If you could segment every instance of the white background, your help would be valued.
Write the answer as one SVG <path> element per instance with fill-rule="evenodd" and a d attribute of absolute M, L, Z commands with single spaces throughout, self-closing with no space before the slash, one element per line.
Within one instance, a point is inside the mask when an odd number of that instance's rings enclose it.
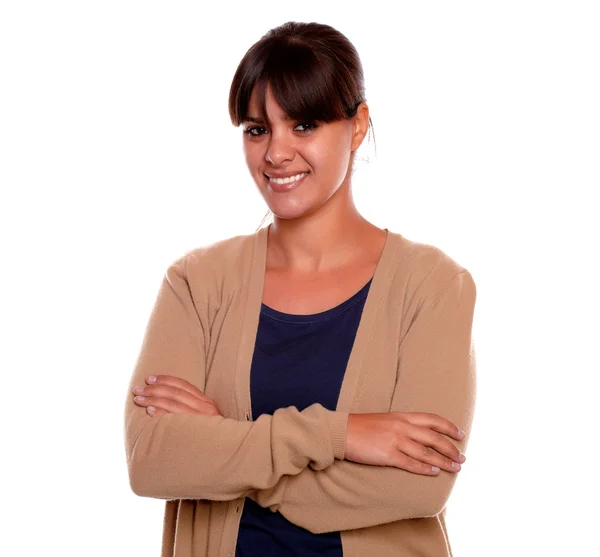
<path fill-rule="evenodd" d="M 234 70 L 247 49 L 269 29 L 290 20 L 330 23 L 355 44 L 364 64 L 368 102 L 376 131 L 377 153 L 365 139 L 354 180 L 355 203 L 366 218 L 412 239 L 437 245 L 473 273 L 478 289 L 474 334 L 477 348 L 478 399 L 467 459 L 447 507 L 450 541 L 456 557 L 600 555 L 596 532 L 599 515 L 597 384 L 599 357 L 598 190 L 600 186 L 600 22 L 595 1 L 343 2 L 255 2 L 242 5 L 120 0 L 39 2 L 5 1 L 0 6 L 0 186 L 2 374 L 2 554 L 14 556 L 159 555 L 164 501 L 134 496 L 128 485 L 123 436 L 123 413 L 126 389 L 149 313 L 166 266 L 185 251 L 230 236 L 254 232 L 267 210 L 242 160 L 241 133 L 228 120 L 227 97 Z"/>

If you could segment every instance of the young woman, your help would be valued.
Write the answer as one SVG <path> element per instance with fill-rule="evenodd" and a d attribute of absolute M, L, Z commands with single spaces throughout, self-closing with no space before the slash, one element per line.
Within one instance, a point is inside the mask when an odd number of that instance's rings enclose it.
<path fill-rule="evenodd" d="M 289 22 L 266 33 L 244 56 L 233 78 L 228 105 L 233 124 L 243 127 L 243 149 L 250 174 L 274 217 L 273 223 L 250 234 L 238 236 L 192 250 L 173 262 L 165 273 L 130 383 L 125 412 L 125 435 L 130 484 L 136 495 L 166 499 L 162 557 L 356 556 L 451 556 L 445 521 L 445 507 L 462 464 L 475 407 L 475 356 L 471 333 L 476 291 L 471 273 L 438 248 L 411 240 L 367 221 L 354 206 L 351 190 L 352 161 L 371 124 L 359 56 L 346 37 L 326 24 Z"/>

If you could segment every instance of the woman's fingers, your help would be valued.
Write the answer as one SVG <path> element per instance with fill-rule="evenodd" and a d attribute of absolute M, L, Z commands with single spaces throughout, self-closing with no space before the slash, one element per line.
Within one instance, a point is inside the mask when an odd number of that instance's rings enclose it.
<path fill-rule="evenodd" d="M 153 417 L 158 416 L 169 414 L 169 412 L 165 410 L 160 408 L 156 408 L 155 406 L 150 405 L 146 407 L 146 409 L 147 413 Z"/>
<path fill-rule="evenodd" d="M 154 377 L 154 381 L 150 381 L 149 377 L 146 377 L 146 383 L 150 386 L 169 386 L 183 390 L 198 398 L 208 397 L 199 389 L 184 379 L 178 377 L 167 375 L 159 375 L 150 377 Z"/>
<path fill-rule="evenodd" d="M 447 457 L 430 447 L 411 440 L 406 440 L 398 450 L 407 456 L 423 465 L 421 468 L 430 470 L 432 466 L 436 466 L 441 469 L 451 472 L 458 472 L 461 468 L 460 464 L 452 459 Z"/>
<path fill-rule="evenodd" d="M 420 460 L 414 458 L 399 450 L 394 456 L 391 465 L 413 473 L 424 475 L 438 475 L 440 468 L 434 468 L 432 464 L 428 464 Z"/>
<path fill-rule="evenodd" d="M 133 399 L 139 406 L 152 406 L 164 410 L 168 413 L 193 413 L 205 415 L 221 415 L 216 403 L 198 389 L 185 380 L 171 376 L 156 376 L 154 381 L 146 378 L 147 385 L 134 387 L 133 394 L 137 396 Z M 164 412 L 157 412 L 153 415 L 162 415 Z"/>
<path fill-rule="evenodd" d="M 464 432 L 448 419 L 433 413 L 415 412 L 408 413 L 401 413 L 404 419 L 410 423 L 416 425 L 429 428 L 459 440 L 464 439 Z"/>
<path fill-rule="evenodd" d="M 203 402 L 206 402 L 211 399 L 203 395 L 200 397 L 192 394 L 187 390 L 182 389 L 178 387 L 161 384 L 162 385 L 146 385 L 140 394 L 146 397 L 167 398 L 191 407 L 193 408 Z M 137 394 L 137 390 L 133 392 Z"/>
<path fill-rule="evenodd" d="M 159 410 L 167 411 L 155 413 L 154 415 L 160 415 L 164 413 L 169 413 L 180 414 L 187 413 L 205 415 L 220 415 L 219 411 L 213 404 L 196 399 L 192 407 L 172 397 L 148 396 L 144 395 L 142 399 L 138 396 L 134 397 L 134 402 L 140 406 L 148 407 L 152 406 Z"/>
<path fill-rule="evenodd" d="M 458 463 L 463 463 L 466 459 L 452 441 L 441 435 L 437 432 L 426 427 L 415 427 L 409 431 L 410 438 L 418 443 L 423 447 L 433 449 L 445 458 L 450 459 Z"/>

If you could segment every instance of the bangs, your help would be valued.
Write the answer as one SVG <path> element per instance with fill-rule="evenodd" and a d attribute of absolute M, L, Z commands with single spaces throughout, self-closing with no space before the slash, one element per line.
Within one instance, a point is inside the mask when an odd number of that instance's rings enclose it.
<path fill-rule="evenodd" d="M 248 109 L 251 95 L 256 86 L 260 113 L 259 117 L 265 122 L 270 125 L 266 112 L 266 89 L 270 86 L 274 96 L 284 113 L 294 120 L 304 120 L 328 122 L 349 118 L 355 114 L 361 99 L 356 99 L 342 72 L 332 64 L 320 59 L 310 46 L 294 41 L 272 40 L 256 49 L 251 48 L 240 64 L 232 82 L 229 105 L 230 116 L 234 125 L 238 126 L 249 118 Z"/>

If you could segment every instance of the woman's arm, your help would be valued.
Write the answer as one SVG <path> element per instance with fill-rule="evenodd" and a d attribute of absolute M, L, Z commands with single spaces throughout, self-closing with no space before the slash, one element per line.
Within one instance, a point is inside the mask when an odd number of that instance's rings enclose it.
<path fill-rule="evenodd" d="M 130 486 L 137 495 L 165 499 L 192 499 L 231 500 L 245 495 L 250 490 L 272 488 L 283 476 L 293 476 L 308 467 L 321 470 L 331 465 L 335 458 L 342 459 L 344 454 L 348 414 L 328 410 L 316 403 L 301 412 L 294 407 L 279 409 L 272 416 L 264 415 L 251 423 L 223 417 L 188 414 L 170 414 L 153 417 L 147 414 L 145 408 L 134 403 L 131 392 L 134 385 L 144 385 L 147 376 L 167 374 L 182 378 L 203 391 L 205 383 L 206 361 L 204 331 L 193 301 L 186 275 L 186 255 L 170 265 L 164 277 L 146 329 L 140 353 L 128 386 L 125 410 L 125 444 Z"/>
<path fill-rule="evenodd" d="M 444 508 L 456 481 L 456 474 L 442 469 L 437 476 L 415 474 L 399 468 L 384 466 L 371 466 L 343 460 L 321 471 L 306 469 L 297 475 L 283 478 L 274 488 L 250 493 L 250 497 L 262 506 L 277 510 L 293 523 L 315 533 L 362 528 L 404 519 L 434 516 Z M 461 441 L 451 440 L 464 454 L 475 408 L 476 377 L 475 351 L 471 333 L 476 297 L 476 287 L 470 273 L 466 270 L 457 274 L 438 294 L 427 301 L 401 341 L 398 366 L 398 377 L 390 411 L 415 412 L 430 412 L 446 418 L 464 430 L 467 436 Z"/>

